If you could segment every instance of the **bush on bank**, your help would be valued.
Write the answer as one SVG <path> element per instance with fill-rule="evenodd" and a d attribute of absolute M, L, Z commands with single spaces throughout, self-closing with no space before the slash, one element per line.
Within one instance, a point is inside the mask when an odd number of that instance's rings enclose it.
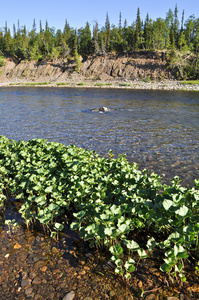
<path fill-rule="evenodd" d="M 153 173 L 149 175 L 146 170 L 139 171 L 136 164 L 129 164 L 124 155 L 120 155 L 118 159 L 113 159 L 111 151 L 108 158 L 101 157 L 94 152 L 79 148 L 73 145 L 65 146 L 61 144 L 41 139 L 33 139 L 26 142 L 10 140 L 0 135 L 0 206 L 3 211 L 12 195 L 20 204 L 20 212 L 28 228 L 38 223 L 54 237 L 63 229 L 65 224 L 70 224 L 71 229 L 78 231 L 81 238 L 89 242 L 90 246 L 109 249 L 111 258 L 115 265 L 115 272 L 128 280 L 140 259 L 146 259 L 153 256 L 154 251 L 158 249 L 164 253 L 160 267 L 161 271 L 166 272 L 172 280 L 176 278 L 182 282 L 186 281 L 185 271 L 187 261 L 192 260 L 196 271 L 199 259 L 199 180 L 195 180 L 196 187 L 189 188 L 181 187 L 179 177 L 174 177 L 170 185 L 163 184 L 160 177 Z"/>

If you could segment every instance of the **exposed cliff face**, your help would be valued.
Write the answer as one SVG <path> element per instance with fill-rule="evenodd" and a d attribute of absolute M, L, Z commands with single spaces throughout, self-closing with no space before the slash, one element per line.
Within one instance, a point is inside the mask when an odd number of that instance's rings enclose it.
<path fill-rule="evenodd" d="M 25 82 L 30 81 L 38 81 L 63 82 L 71 80 L 96 79 L 107 80 L 120 78 L 125 79 L 146 79 L 144 78 L 156 79 L 163 78 L 168 79 L 172 79 L 171 73 L 167 67 L 167 60 L 162 52 L 139 51 L 129 55 L 115 55 L 111 54 L 103 56 L 92 56 L 82 61 L 82 65 L 78 74 L 74 71 L 75 63 L 71 60 L 61 60 L 36 62 L 34 61 L 25 61 L 17 62 L 10 58 L 6 59 L 6 65 L 0 68 L 0 83 L 6 80 L 15 81 L 21 81 Z"/>

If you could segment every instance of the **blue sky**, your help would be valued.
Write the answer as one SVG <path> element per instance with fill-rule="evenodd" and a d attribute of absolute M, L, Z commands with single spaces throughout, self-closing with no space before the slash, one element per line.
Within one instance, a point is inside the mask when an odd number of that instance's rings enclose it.
<path fill-rule="evenodd" d="M 34 18 L 36 21 L 37 29 L 39 29 L 39 22 L 42 21 L 42 26 L 44 27 L 47 18 L 49 27 L 56 27 L 54 28 L 63 30 L 66 18 L 71 27 L 78 29 L 85 26 L 86 22 L 88 21 L 92 29 L 95 21 L 97 21 L 100 28 L 105 25 L 106 13 L 108 12 L 110 23 L 118 26 L 120 10 L 122 15 L 122 25 L 126 18 L 129 26 L 135 21 L 138 7 L 140 8 L 141 19 L 145 20 L 147 12 L 150 18 L 154 20 L 159 17 L 165 18 L 167 13 L 170 8 L 174 11 L 176 3 L 178 8 L 178 15 L 179 21 L 181 21 L 183 8 L 185 12 L 185 21 L 190 15 L 194 14 L 197 19 L 199 16 L 199 0 L 180 0 L 176 1 L 170 0 L 163 1 L 159 0 L 93 0 L 61 0 L 57 1 L 53 0 L 36 0 L 32 1 L 22 0 L 5 0 L 1 2 L 0 15 L 0 29 L 4 27 L 6 20 L 9 27 L 12 31 L 13 24 L 17 25 L 20 20 L 20 26 L 26 25 L 27 30 L 31 30 Z"/>

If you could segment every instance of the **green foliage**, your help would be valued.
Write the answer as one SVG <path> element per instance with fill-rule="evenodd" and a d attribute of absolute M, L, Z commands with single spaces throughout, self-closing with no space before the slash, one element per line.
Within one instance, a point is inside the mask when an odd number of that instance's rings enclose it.
<path fill-rule="evenodd" d="M 100 29 L 96 20 L 92 32 L 87 21 L 85 27 L 75 30 L 66 21 L 63 30 L 59 29 L 55 31 L 55 27 L 49 27 L 47 20 L 43 30 L 40 20 L 39 32 L 36 31 L 37 27 L 34 19 L 32 29 L 28 32 L 25 26 L 20 27 L 18 23 L 18 30 L 13 24 L 13 37 L 11 31 L 5 23 L 4 31 L 0 29 L 0 51 L 6 55 L 11 55 L 21 60 L 26 59 L 39 61 L 43 59 L 47 59 L 54 60 L 58 58 L 66 58 L 72 56 L 75 60 L 76 65 L 75 70 L 79 73 L 81 65 L 79 54 L 84 58 L 90 55 L 104 55 L 107 53 L 114 53 L 119 54 L 132 53 L 132 51 L 144 49 L 147 50 L 179 50 L 183 52 L 191 51 L 195 55 L 195 59 L 186 71 L 186 77 L 195 75 L 196 78 L 198 73 L 199 25 L 199 19 L 192 15 L 184 22 L 184 12 L 183 14 L 181 28 L 178 18 L 178 10 L 176 5 L 173 13 L 171 8 L 166 15 L 165 19 L 156 17 L 156 20 L 152 20 L 147 13 L 145 21 L 141 20 L 139 7 L 137 10 L 136 20 L 131 21 L 131 25 L 127 26 L 127 20 L 124 21 L 124 25 L 122 25 L 121 14 L 120 12 L 118 27 L 111 23 L 107 12 L 104 25 Z M 0 67 L 3 62 L 0 57 Z"/>
<path fill-rule="evenodd" d="M 0 67 L 4 66 L 5 64 L 5 57 L 1 55 L 0 56 Z"/>
<path fill-rule="evenodd" d="M 147 259 L 148 255 L 152 256 L 155 249 L 160 249 L 164 254 L 162 258 L 163 262 L 159 269 L 168 274 L 171 280 L 186 281 L 185 262 L 191 256 L 195 261 L 195 273 L 198 269 L 199 233 L 199 180 L 195 180 L 195 188 L 185 188 L 180 185 L 180 178 L 174 177 L 170 185 L 163 185 L 160 176 L 153 173 L 149 175 L 146 170 L 140 171 L 135 163 L 130 165 L 124 155 L 120 155 L 117 159 L 113 159 L 111 151 L 108 158 L 101 157 L 94 152 L 78 148 L 73 145 L 65 146 L 61 144 L 41 139 L 35 139 L 27 141 L 12 141 L 0 135 L 0 174 L 1 182 L 0 189 L 1 205 L 5 206 L 9 199 L 8 194 L 16 199 L 21 205 L 19 210 L 28 228 L 39 222 L 55 239 L 64 228 L 64 225 L 69 223 L 71 228 L 79 233 L 80 237 L 89 243 L 90 247 L 96 247 L 109 250 L 112 260 L 115 265 L 115 272 L 127 280 L 131 279 L 131 273 L 135 270 L 140 259 Z M 146 241 L 141 243 L 139 237 L 144 235 Z"/>

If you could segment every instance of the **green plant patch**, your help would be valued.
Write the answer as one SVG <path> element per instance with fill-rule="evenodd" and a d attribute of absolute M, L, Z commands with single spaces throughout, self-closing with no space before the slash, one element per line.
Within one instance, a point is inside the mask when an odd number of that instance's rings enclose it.
<path fill-rule="evenodd" d="M 122 87 L 123 85 L 124 87 L 127 86 L 131 86 L 131 84 L 129 83 L 121 83 L 118 85 Z"/>
<path fill-rule="evenodd" d="M 96 86 L 100 86 L 98 87 L 102 86 L 105 86 L 106 84 L 105 83 L 101 83 L 99 82 L 94 85 Z"/>
<path fill-rule="evenodd" d="M 30 83 L 26 83 L 24 84 L 28 86 L 31 85 L 29 86 L 43 85 L 47 85 L 52 83 L 50 82 L 28 82 Z"/>
<path fill-rule="evenodd" d="M 68 85 L 71 83 L 56 83 L 57 86 L 61 86 Z"/>
<path fill-rule="evenodd" d="M 161 257 L 160 270 L 166 273 L 171 280 L 182 283 L 187 281 L 187 263 L 191 259 L 194 272 L 198 272 L 199 257 L 199 179 L 194 181 L 195 186 L 188 188 L 181 186 L 179 177 L 174 177 L 169 185 L 163 184 L 161 177 L 154 173 L 149 174 L 146 170 L 140 171 L 135 163 L 131 165 L 123 154 L 114 159 L 110 150 L 108 158 L 101 157 L 93 151 L 89 151 L 72 145 L 67 146 L 42 139 L 33 139 L 26 142 L 9 140 L 4 136 L 0 136 L 0 208 L 3 212 L 9 201 L 10 197 L 15 198 L 18 203 L 20 213 L 28 228 L 33 228 L 38 223 L 56 240 L 66 224 L 70 224 L 71 229 L 77 231 L 80 237 L 92 247 L 97 247 L 102 250 L 108 250 L 115 267 L 115 273 L 120 275 L 124 279 L 128 281 L 139 263 L 140 259 L 146 260 L 150 258 L 156 258 L 157 250 Z M 7 221 L 11 232 L 15 222 Z"/>
<path fill-rule="evenodd" d="M 1 55 L 0 56 L 0 67 L 3 67 L 5 64 L 5 57 Z"/>
<path fill-rule="evenodd" d="M 82 86 L 87 84 L 85 83 L 81 82 L 76 84 L 79 86 Z"/>
<path fill-rule="evenodd" d="M 199 80 L 189 80 L 185 81 L 180 82 L 185 85 L 193 85 L 198 84 L 199 86 Z"/>

